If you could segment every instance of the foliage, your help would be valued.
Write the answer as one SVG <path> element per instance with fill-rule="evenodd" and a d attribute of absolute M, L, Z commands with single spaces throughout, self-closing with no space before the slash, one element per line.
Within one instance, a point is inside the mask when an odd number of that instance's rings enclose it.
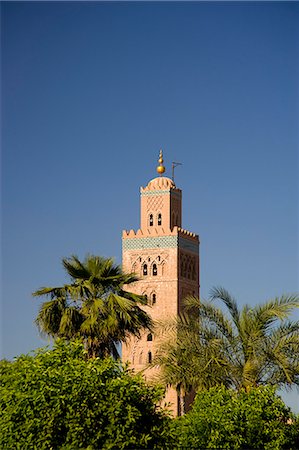
<path fill-rule="evenodd" d="M 188 297 L 185 301 L 185 308 L 178 320 L 167 325 L 163 324 L 162 342 L 153 364 L 161 367 L 161 379 L 166 385 L 170 385 L 189 393 L 193 388 L 198 391 L 222 384 L 239 390 L 261 385 L 274 385 L 288 387 L 299 384 L 299 322 L 286 320 L 294 308 L 299 306 L 299 296 L 283 296 L 254 307 L 245 306 L 240 310 L 235 300 L 223 289 L 217 288 L 212 291 L 211 301 L 201 301 L 194 297 Z M 213 303 L 217 299 L 221 300 L 229 315 Z"/>
<path fill-rule="evenodd" d="M 141 329 L 151 329 L 152 321 L 146 312 L 141 309 L 139 305 L 146 304 L 145 297 L 128 292 L 123 288 L 137 281 L 136 275 L 123 273 L 120 267 L 114 264 L 112 259 L 90 255 L 82 262 L 75 256 L 63 259 L 62 263 L 72 282 L 61 287 L 48 287 L 42 288 L 33 293 L 34 296 L 48 296 L 50 300 L 42 304 L 37 317 L 36 322 L 41 333 L 56 338 L 74 339 L 79 337 L 84 340 L 89 356 L 107 356 L 111 354 L 116 358 L 118 357 L 116 342 L 124 342 L 131 334 L 139 337 Z"/>
<path fill-rule="evenodd" d="M 170 421 L 165 412 L 155 406 L 162 393 L 159 389 L 147 386 L 141 378 L 133 375 L 110 357 L 104 360 L 98 358 L 88 359 L 82 345 L 76 341 L 67 345 L 62 341 L 57 341 L 53 350 L 40 350 L 34 356 L 23 355 L 12 362 L 2 361 L 0 365 L 1 376 L 0 399 L 0 448 L 4 450 L 9 449 L 31 450 L 54 449 L 73 449 L 86 448 L 90 449 L 162 448 L 169 437 Z"/>
<path fill-rule="evenodd" d="M 286 406 L 280 398 L 276 396 L 274 387 L 265 387 L 251 388 L 248 393 L 244 390 L 238 391 L 228 390 L 224 386 L 212 388 L 198 393 L 191 411 L 178 421 L 179 448 L 204 449 L 208 448 L 235 449 L 291 450 L 298 450 L 299 438 L 299 422 Z"/>

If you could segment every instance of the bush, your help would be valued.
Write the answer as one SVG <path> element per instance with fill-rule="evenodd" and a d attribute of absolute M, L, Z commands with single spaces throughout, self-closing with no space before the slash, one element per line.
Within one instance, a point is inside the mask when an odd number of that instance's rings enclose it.
<path fill-rule="evenodd" d="M 201 392 L 197 394 L 192 410 L 184 417 L 178 421 L 181 447 L 192 449 L 220 448 L 225 449 L 261 449 L 265 450 L 298 449 L 298 437 L 299 433 L 298 421 L 279 397 L 275 395 L 275 389 L 268 387 L 262 387 L 251 389 L 248 393 L 244 391 L 238 392 L 221 387 Z"/>
<path fill-rule="evenodd" d="M 40 350 L 34 355 L 22 355 L 13 362 L 1 361 L 0 368 L 1 377 L 0 396 L 0 449 L 7 449 L 77 449 L 81 448 L 96 449 L 156 448 L 164 448 L 169 435 L 170 421 L 165 412 L 155 406 L 162 393 L 157 389 L 147 386 L 140 377 L 134 376 L 117 362 L 109 358 L 104 360 L 96 359 L 86 359 L 82 345 L 78 343 L 65 344 L 62 340 L 56 344 L 53 350 Z"/>

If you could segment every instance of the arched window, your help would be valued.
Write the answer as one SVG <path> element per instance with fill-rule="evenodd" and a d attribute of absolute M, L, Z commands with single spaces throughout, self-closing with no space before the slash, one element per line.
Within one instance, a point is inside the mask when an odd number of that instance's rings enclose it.
<path fill-rule="evenodd" d="M 148 363 L 151 364 L 152 362 L 152 354 L 149 350 L 148 355 Z"/>
<path fill-rule="evenodd" d="M 192 269 L 192 280 L 196 280 L 196 275 L 194 267 Z"/>
<path fill-rule="evenodd" d="M 146 301 L 148 301 L 148 297 L 147 294 L 143 294 L 144 297 Z"/>
<path fill-rule="evenodd" d="M 152 304 L 154 305 L 156 302 L 156 295 L 154 292 L 152 295 Z"/>
<path fill-rule="evenodd" d="M 173 228 L 174 226 L 178 226 L 179 222 L 178 218 L 178 214 L 173 212 L 172 215 L 172 224 Z"/>
<path fill-rule="evenodd" d="M 147 337 L 147 341 L 152 341 L 153 339 L 153 338 L 152 334 L 148 334 Z"/>
<path fill-rule="evenodd" d="M 190 279 L 191 278 L 191 274 L 190 261 L 187 266 L 187 274 L 186 272 L 187 279 Z"/>
<path fill-rule="evenodd" d="M 175 215 L 173 211 L 172 216 L 172 226 L 174 227 L 176 225 L 175 220 Z"/>
<path fill-rule="evenodd" d="M 160 212 L 158 215 L 157 222 L 158 226 L 162 225 L 162 215 Z"/>
<path fill-rule="evenodd" d="M 154 263 L 152 267 L 152 274 L 153 276 L 157 276 L 157 265 Z"/>
<path fill-rule="evenodd" d="M 183 265 L 183 277 L 186 278 L 187 274 L 187 265 L 186 260 Z"/>
<path fill-rule="evenodd" d="M 153 226 L 153 214 L 150 214 L 149 217 L 149 226 Z"/>
<path fill-rule="evenodd" d="M 143 274 L 145 277 L 148 273 L 148 271 L 147 264 L 144 264 L 143 267 Z"/>
<path fill-rule="evenodd" d="M 139 356 L 139 364 L 142 364 L 143 360 L 142 362 L 143 358 L 143 353 L 142 350 Z"/>

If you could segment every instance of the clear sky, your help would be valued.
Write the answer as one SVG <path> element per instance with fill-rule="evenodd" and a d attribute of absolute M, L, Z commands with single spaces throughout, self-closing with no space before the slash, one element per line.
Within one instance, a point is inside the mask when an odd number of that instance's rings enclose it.
<path fill-rule="evenodd" d="M 298 136 L 299 110 L 298 31 L 299 5 L 295 2 L 238 3 L 194 2 L 73 3 L 1 2 L 2 160 L 2 356 L 9 358 L 46 344 L 38 335 L 34 322 L 41 300 L 31 297 L 32 292 L 42 286 L 66 283 L 60 258 L 76 254 L 82 258 L 88 253 L 111 256 L 121 263 L 121 230 L 139 227 L 139 188 L 156 176 L 155 170 L 159 149 L 163 148 L 169 177 L 172 160 L 184 164 L 176 169 L 176 183 L 183 191 L 183 227 L 199 234 L 201 241 L 201 293 L 206 299 L 212 286 L 222 285 L 241 302 L 253 305 L 279 295 L 298 291 Z M 299 395 L 285 397 L 297 411 Z"/>

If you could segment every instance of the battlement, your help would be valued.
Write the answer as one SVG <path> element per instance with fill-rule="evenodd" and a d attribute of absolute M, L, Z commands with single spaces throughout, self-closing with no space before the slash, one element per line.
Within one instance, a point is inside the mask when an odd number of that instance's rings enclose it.
<path fill-rule="evenodd" d="M 164 229 L 163 227 L 155 228 L 157 227 L 151 227 L 144 230 L 139 229 L 136 231 L 132 229 L 130 230 L 123 230 L 122 235 L 123 239 L 130 238 L 136 238 L 152 236 L 161 236 L 178 235 L 184 237 L 188 237 L 196 239 L 198 239 L 198 235 L 194 233 L 184 229 L 180 227 L 175 226 L 172 230 L 168 229 Z"/>
<path fill-rule="evenodd" d="M 178 227 L 174 227 L 173 230 L 167 229 L 162 228 L 164 227 L 155 228 L 157 227 L 151 227 L 144 230 L 139 229 L 136 231 L 132 229 L 128 231 L 129 230 L 123 230 L 122 235 L 123 239 L 130 238 L 153 237 L 161 236 L 178 235 L 178 230 L 177 232 Z"/>
<path fill-rule="evenodd" d="M 194 233 L 184 229 L 180 227 L 175 227 L 173 228 L 177 228 L 178 232 L 179 235 L 183 237 L 188 237 L 193 238 L 197 240 L 199 237 L 198 235 Z"/>

